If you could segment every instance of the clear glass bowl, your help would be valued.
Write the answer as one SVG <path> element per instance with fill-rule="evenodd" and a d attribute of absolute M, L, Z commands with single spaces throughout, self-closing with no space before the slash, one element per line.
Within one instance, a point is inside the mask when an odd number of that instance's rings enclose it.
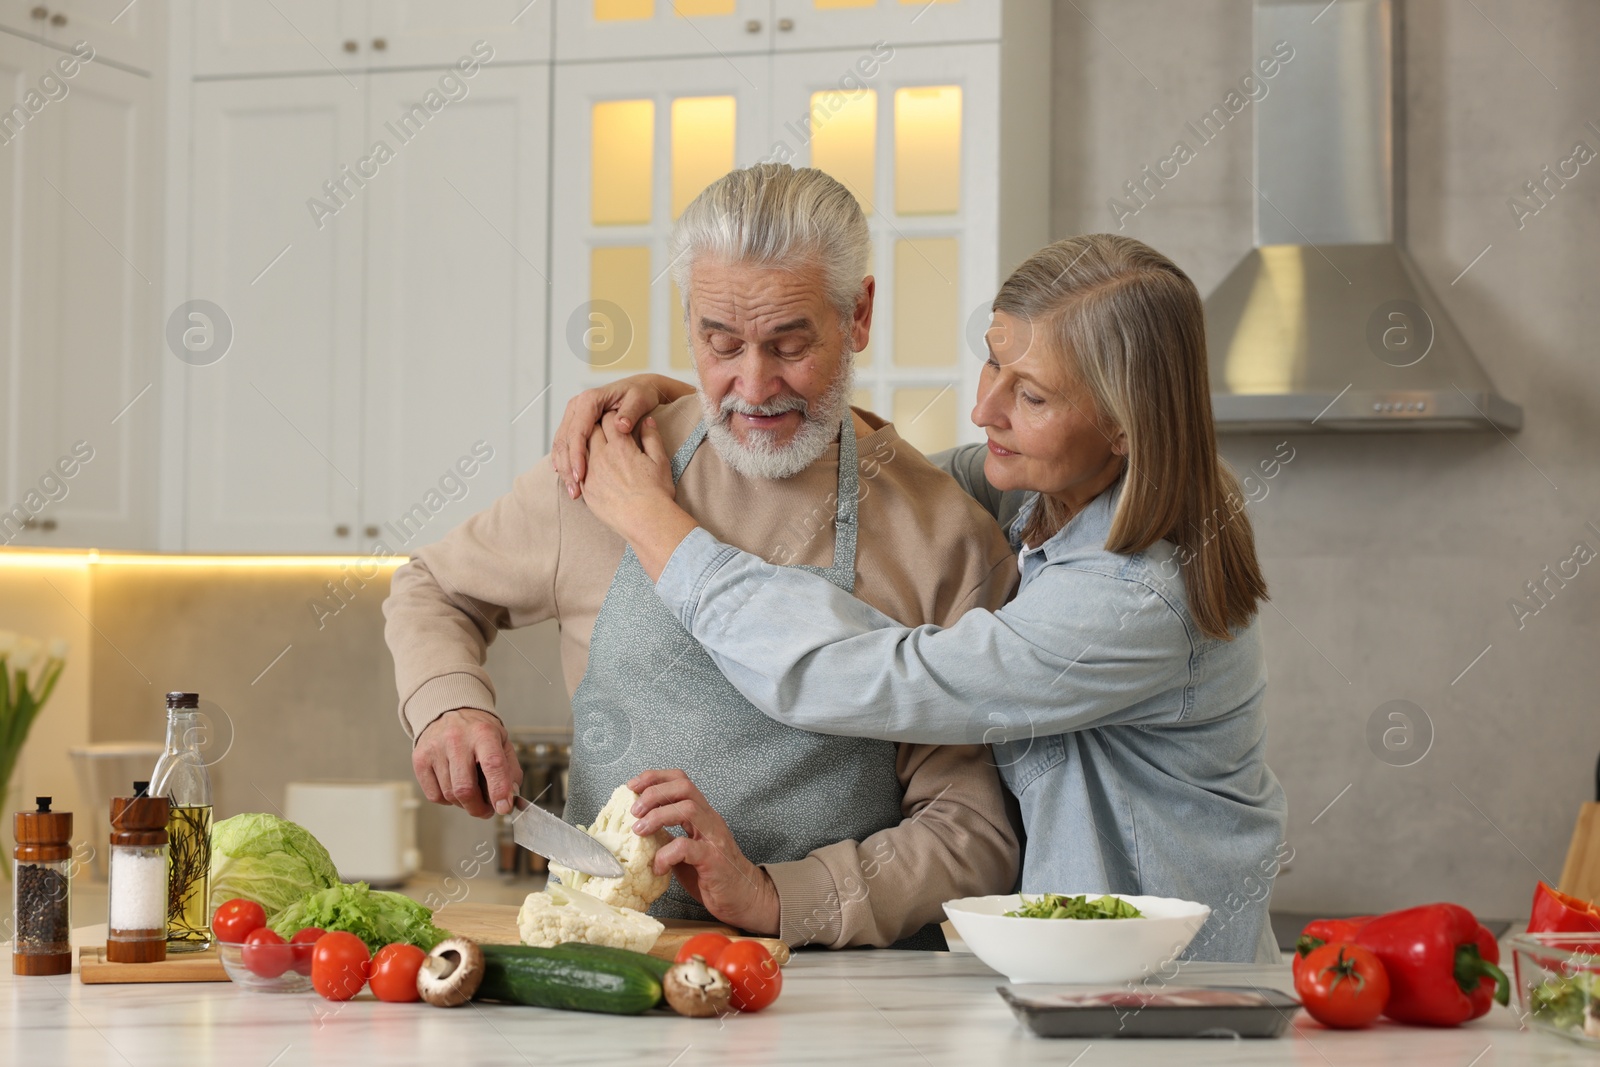
<path fill-rule="evenodd" d="M 1600 933 L 1520 933 L 1506 941 L 1513 954 L 1513 980 L 1517 988 L 1520 1019 L 1525 1026 L 1554 1034 L 1594 1048 L 1600 1048 Z"/>
<path fill-rule="evenodd" d="M 282 954 L 276 962 L 290 961 L 282 973 L 275 976 L 263 975 L 246 965 L 243 950 L 247 947 L 240 943 L 218 942 L 217 947 L 224 969 L 233 983 L 253 992 L 274 993 L 304 993 L 312 990 L 310 967 L 312 944 L 272 946 Z M 253 962 L 269 971 L 275 969 L 269 953 L 262 954 L 258 951 Z"/>

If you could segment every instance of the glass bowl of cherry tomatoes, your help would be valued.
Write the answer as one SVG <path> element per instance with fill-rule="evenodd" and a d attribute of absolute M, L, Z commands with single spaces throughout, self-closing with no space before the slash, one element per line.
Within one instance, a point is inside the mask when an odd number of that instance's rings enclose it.
<path fill-rule="evenodd" d="M 212 926 L 223 968 L 233 983 L 253 992 L 278 993 L 304 993 L 312 990 L 311 972 L 314 941 L 323 931 L 307 928 L 286 941 L 267 926 L 264 911 L 259 904 L 236 898 L 219 907 L 213 917 Z"/>

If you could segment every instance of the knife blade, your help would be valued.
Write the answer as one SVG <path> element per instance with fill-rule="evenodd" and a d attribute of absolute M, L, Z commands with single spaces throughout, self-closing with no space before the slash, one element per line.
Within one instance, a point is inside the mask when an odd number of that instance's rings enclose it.
<path fill-rule="evenodd" d="M 597 877 L 612 878 L 621 877 L 625 872 L 617 858 L 598 840 L 517 794 L 512 799 L 515 811 L 511 818 L 514 838 L 517 844 L 566 867 Z"/>
<path fill-rule="evenodd" d="M 513 812 L 510 816 L 514 840 L 520 846 L 574 870 L 597 877 L 620 878 L 625 872 L 615 855 L 599 841 L 514 792 L 512 796 Z M 489 804 L 489 790 L 483 770 L 479 767 L 476 774 L 478 787 L 485 802 Z"/>

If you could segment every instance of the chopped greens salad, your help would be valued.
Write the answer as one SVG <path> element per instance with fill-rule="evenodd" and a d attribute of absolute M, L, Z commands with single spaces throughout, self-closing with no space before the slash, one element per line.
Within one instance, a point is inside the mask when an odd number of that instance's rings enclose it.
<path fill-rule="evenodd" d="M 1594 1012 L 1595 1005 L 1600 1002 L 1600 974 L 1578 974 L 1571 977 L 1553 977 L 1529 991 L 1528 1004 L 1531 1014 L 1557 1028 L 1600 1038 L 1600 1016 Z"/>
<path fill-rule="evenodd" d="M 1114 919 L 1143 918 L 1142 914 L 1136 906 L 1116 896 L 1105 895 L 1090 900 L 1086 895 L 1068 896 L 1048 893 L 1031 902 L 1024 900 L 1022 907 L 1003 913 L 1010 917 L 1053 919 Z"/>

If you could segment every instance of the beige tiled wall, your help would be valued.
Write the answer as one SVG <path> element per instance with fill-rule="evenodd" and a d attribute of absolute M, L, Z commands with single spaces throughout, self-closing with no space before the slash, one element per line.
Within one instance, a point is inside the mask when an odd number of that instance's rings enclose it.
<path fill-rule="evenodd" d="M 325 594 L 324 582 L 342 578 L 338 567 L 241 568 L 101 565 L 71 570 L 0 570 L 0 628 L 12 626 L 46 637 L 64 635 L 74 644 L 69 670 L 28 748 L 17 795 L 50 788 L 81 808 L 64 749 L 80 741 L 162 740 L 165 718 L 163 695 L 172 688 L 198 691 L 214 726 L 209 747 L 217 816 L 281 809 L 288 780 L 337 778 L 411 778 L 409 742 L 398 724 L 392 662 L 383 639 L 382 601 L 387 594 L 389 570 L 359 589 L 338 614 L 320 619 L 309 603 Z M 499 688 L 501 712 L 511 726 L 570 726 L 570 711 L 556 661 L 553 624 L 505 635 L 491 650 L 488 664 Z M 425 867 L 440 871 L 470 853 L 488 829 L 459 811 L 425 805 L 419 828 Z"/>

